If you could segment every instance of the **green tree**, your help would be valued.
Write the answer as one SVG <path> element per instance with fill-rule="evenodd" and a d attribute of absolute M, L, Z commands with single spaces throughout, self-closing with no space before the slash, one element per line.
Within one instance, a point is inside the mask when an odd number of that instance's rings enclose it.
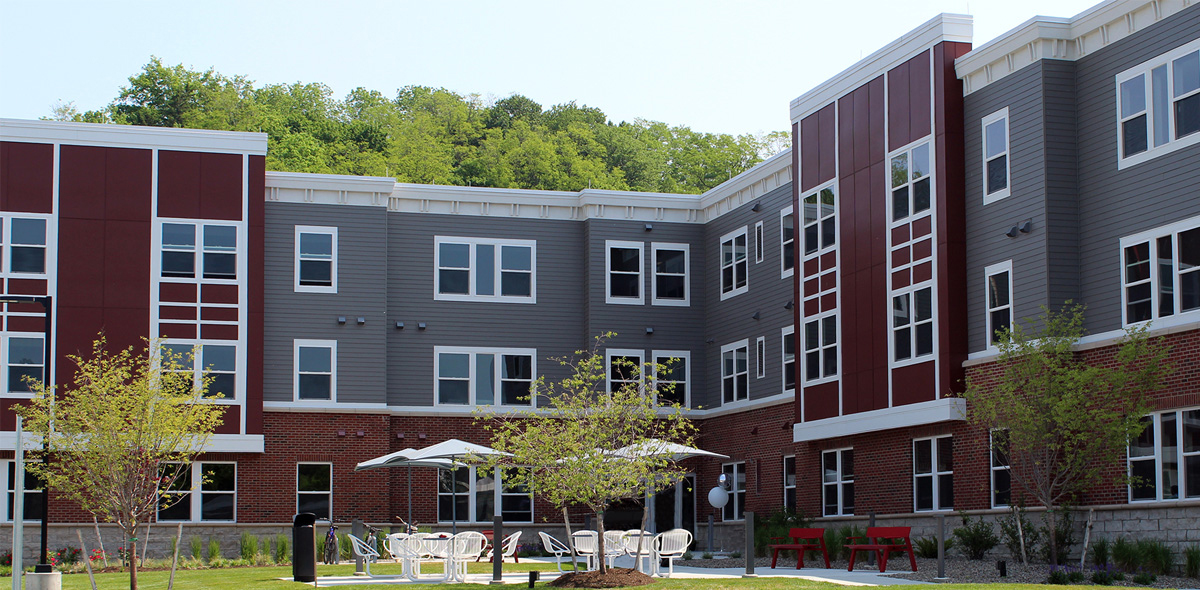
<path fill-rule="evenodd" d="M 672 385 L 658 384 L 650 376 L 666 371 L 668 367 L 619 361 L 614 369 L 620 375 L 613 381 L 625 383 L 614 391 L 606 391 L 608 367 L 603 349 L 605 340 L 616 334 L 609 333 L 596 338 L 590 351 L 577 351 L 572 359 L 557 359 L 571 374 L 556 383 L 539 376 L 533 387 L 538 409 L 512 413 L 483 412 L 476 419 L 491 435 L 491 446 L 512 456 L 490 459 L 489 466 L 519 465 L 523 468 L 509 470 L 506 480 L 524 487 L 561 509 L 569 536 L 568 506 L 584 505 L 595 515 L 598 529 L 598 555 L 604 555 L 604 511 L 615 502 L 626 499 L 644 500 L 645 494 L 665 489 L 681 479 L 687 471 L 665 456 L 648 453 L 613 453 L 619 449 L 644 444 L 656 438 L 691 446 L 697 430 L 679 405 L 659 400 L 659 394 L 667 394 Z M 599 560 L 601 571 L 605 571 L 604 559 Z"/>
<path fill-rule="evenodd" d="M 1007 454 L 1014 489 L 1036 500 L 1048 509 L 1051 561 L 1057 563 L 1056 512 L 1102 481 L 1108 469 L 1119 462 L 1128 445 L 1146 427 L 1143 418 L 1151 409 L 1149 398 L 1171 369 L 1166 365 L 1167 346 L 1148 338 L 1146 326 L 1129 327 L 1110 361 L 1090 363 L 1073 349 L 1084 333 L 1082 305 L 1069 304 L 1059 312 L 1044 308 L 1034 330 L 1018 324 L 1000 333 L 998 366 L 1001 372 L 995 378 L 968 378 L 965 393 L 969 421 L 992 432 L 995 450 Z"/>
<path fill-rule="evenodd" d="M 211 379 L 205 375 L 198 381 L 190 369 L 196 354 L 176 355 L 154 342 L 139 354 L 133 347 L 116 352 L 108 351 L 103 335 L 93 345 L 91 357 L 67 356 L 77 366 L 71 385 L 51 390 L 38 381 L 30 381 L 35 396 L 27 406 L 13 406 L 13 411 L 24 417 L 30 430 L 46 436 L 51 462 L 30 462 L 27 467 L 60 496 L 77 503 L 83 510 L 117 525 L 129 541 L 130 589 L 137 589 L 137 526 L 149 521 L 159 507 L 166 507 L 182 496 L 163 494 L 174 486 L 206 444 L 223 417 L 224 407 L 204 399 Z"/>

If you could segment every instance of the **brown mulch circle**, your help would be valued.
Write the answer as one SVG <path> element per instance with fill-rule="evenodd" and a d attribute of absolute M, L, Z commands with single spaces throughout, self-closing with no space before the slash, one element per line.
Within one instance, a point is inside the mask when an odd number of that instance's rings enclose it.
<path fill-rule="evenodd" d="M 655 581 L 652 577 L 630 568 L 608 568 L 606 572 L 592 571 L 564 574 L 549 582 L 549 586 L 565 588 L 614 588 L 647 585 Z"/>

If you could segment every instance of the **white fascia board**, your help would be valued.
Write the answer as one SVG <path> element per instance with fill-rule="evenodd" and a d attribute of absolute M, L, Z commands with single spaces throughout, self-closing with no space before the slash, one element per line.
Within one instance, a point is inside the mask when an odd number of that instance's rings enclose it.
<path fill-rule="evenodd" d="M 796 122 L 863 84 L 936 44 L 940 42 L 971 42 L 973 33 L 973 17 L 966 15 L 942 13 L 866 57 L 822 84 L 791 101 L 791 120 Z"/>
<path fill-rule="evenodd" d="M 213 434 L 204 452 L 265 453 L 265 435 L 219 434 Z M 0 432 L 0 450 L 9 451 L 15 450 L 16 442 L 15 432 Z M 41 437 L 26 432 L 23 437 L 23 447 L 28 450 L 37 450 L 41 448 Z"/>
<path fill-rule="evenodd" d="M 793 428 L 793 442 L 804 442 L 836 438 L 853 435 L 952 421 L 964 421 L 966 416 L 966 400 L 961 398 L 944 398 L 936 400 L 853 414 L 809 422 L 796 423 Z"/>
<path fill-rule="evenodd" d="M 149 127 L 143 126 L 7 119 L 0 119 L 0 140 L 15 142 L 58 143 L 62 144 L 150 149 L 265 155 L 267 150 L 267 133 Z"/>
<path fill-rule="evenodd" d="M 395 179 L 388 177 L 354 176 L 348 175 L 301 173 L 271 171 L 266 171 L 265 186 L 269 189 L 274 188 L 308 190 L 364 192 L 389 194 L 393 192 L 396 183 Z"/>
<path fill-rule="evenodd" d="M 791 163 L 791 148 L 787 148 L 725 182 L 711 189 L 700 195 L 698 207 L 707 208 L 728 197 L 748 188 L 764 179 L 784 170 L 790 169 Z"/>

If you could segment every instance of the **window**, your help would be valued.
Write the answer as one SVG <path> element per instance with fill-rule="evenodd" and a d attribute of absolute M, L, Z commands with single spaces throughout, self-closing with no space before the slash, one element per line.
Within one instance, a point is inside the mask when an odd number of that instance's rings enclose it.
<path fill-rule="evenodd" d="M 852 515 L 854 511 L 854 474 L 853 449 L 840 449 L 822 452 L 822 500 L 824 516 Z"/>
<path fill-rule="evenodd" d="M 723 403 L 729 403 L 748 399 L 748 339 L 723 346 L 721 350 L 722 359 L 721 366 Z"/>
<path fill-rule="evenodd" d="M 299 292 L 337 293 L 337 256 L 338 228 L 334 227 L 298 226 L 295 229 L 296 257 L 294 271 L 295 280 L 294 291 Z"/>
<path fill-rule="evenodd" d="M 837 320 L 836 314 L 832 312 L 828 315 L 804 323 L 804 368 L 805 382 L 815 382 L 830 377 L 836 376 L 838 371 Z"/>
<path fill-rule="evenodd" d="M 793 512 L 797 510 L 796 493 L 796 469 L 795 456 L 785 456 L 783 459 L 783 482 L 784 508 Z"/>
<path fill-rule="evenodd" d="M 913 440 L 914 450 L 914 494 L 916 511 L 953 510 L 953 438 L 949 436 Z"/>
<path fill-rule="evenodd" d="M 686 407 L 690 407 L 690 351 L 666 351 L 654 350 L 653 355 L 655 366 L 655 385 L 657 400 L 660 404 L 670 403 Z"/>
<path fill-rule="evenodd" d="M 532 349 L 498 349 L 447 347 L 435 347 L 435 356 L 437 401 L 438 405 L 483 405 L 530 406 L 534 404 L 531 390 L 536 369 L 535 364 L 536 351 Z"/>
<path fill-rule="evenodd" d="M 297 463 L 297 513 L 314 513 L 318 519 L 332 520 L 332 463 Z"/>
<path fill-rule="evenodd" d="M 985 267 L 986 287 L 986 330 L 988 347 L 992 348 L 1000 339 L 1000 335 L 1011 327 L 1012 317 L 1012 303 L 1011 260 Z"/>
<path fill-rule="evenodd" d="M 721 300 L 743 293 L 748 290 L 746 228 L 742 227 L 723 236 L 720 241 L 720 272 Z"/>
<path fill-rule="evenodd" d="M 161 261 L 161 276 L 169 278 L 195 278 L 197 273 L 197 233 L 201 235 L 200 262 L 200 276 L 205 279 L 236 280 L 237 274 L 238 227 L 231 225 L 202 224 L 167 222 L 162 224 L 161 243 L 162 252 Z"/>
<path fill-rule="evenodd" d="M 640 386 L 643 357 L 643 351 L 634 349 L 606 349 L 607 378 L 607 392 L 619 391 L 625 386 Z"/>
<path fill-rule="evenodd" d="M 729 501 L 722 509 L 722 520 L 727 521 L 743 520 L 746 494 L 746 485 L 745 462 L 722 464 L 722 474 L 726 476 L 729 487 Z"/>
<path fill-rule="evenodd" d="M 513 472 L 504 470 L 495 470 L 473 467 L 461 467 L 454 469 L 440 469 L 438 481 L 438 522 L 464 521 L 469 522 L 493 522 L 496 506 L 500 505 L 501 515 L 505 522 L 533 522 L 533 501 L 531 493 L 525 486 L 507 483 L 505 475 Z M 497 473 L 500 481 L 497 486 Z"/>
<path fill-rule="evenodd" d="M 782 210 L 780 214 L 781 220 L 781 232 L 780 236 L 781 244 L 781 278 L 786 278 L 792 276 L 794 271 L 795 255 L 795 233 L 793 207 L 789 206 Z M 830 234 L 832 240 L 833 228 L 833 222 L 831 217 L 830 224 Z"/>
<path fill-rule="evenodd" d="M 1011 474 L 1009 458 L 1009 444 L 1006 430 L 992 430 L 990 434 L 992 508 L 1009 507 L 1011 499 Z"/>
<path fill-rule="evenodd" d="M 690 268 L 688 244 L 652 243 L 652 252 L 654 267 L 654 277 L 652 299 L 653 305 L 685 306 L 689 304 L 689 292 L 688 269 Z"/>
<path fill-rule="evenodd" d="M 891 157 L 891 191 L 892 221 L 896 222 L 927 211 L 931 208 L 932 193 L 929 143 L 924 143 L 908 149 L 902 150 Z"/>
<path fill-rule="evenodd" d="M 165 351 L 175 358 L 180 366 L 178 372 L 191 372 L 193 387 L 198 388 L 206 377 L 211 378 L 205 397 L 215 398 L 220 394 L 222 400 L 232 400 L 237 398 L 237 352 L 236 345 L 169 341 L 163 345 Z M 201 371 L 195 370 L 198 363 Z"/>
<path fill-rule="evenodd" d="M 893 358 L 897 362 L 933 354 L 933 324 L 931 287 L 925 287 L 914 291 L 893 296 Z"/>
<path fill-rule="evenodd" d="M 643 270 L 642 257 L 644 245 L 639 242 L 628 242 L 608 240 L 606 244 L 606 303 L 623 304 L 642 304 L 644 300 L 642 290 L 642 276 Z"/>
<path fill-rule="evenodd" d="M 532 240 L 500 240 L 480 238 L 450 237 L 435 236 L 436 266 L 434 300 L 463 301 L 487 301 L 511 303 L 536 303 L 536 242 Z"/>
<path fill-rule="evenodd" d="M 1008 108 L 1006 107 L 982 119 L 983 151 L 984 198 L 985 204 L 1007 197 L 1010 193 L 1009 123 Z"/>
<path fill-rule="evenodd" d="M 32 395 L 32 389 L 26 378 L 44 381 L 44 351 L 45 341 L 42 335 L 19 336 L 15 335 L 5 335 L 6 353 L 5 351 L 7 378 L 6 376 L 7 392 L 22 395 Z"/>
<path fill-rule="evenodd" d="M 174 481 L 161 495 L 157 516 L 157 521 L 235 521 L 236 497 L 236 463 L 197 462 L 190 465 L 173 463 L 163 465 L 164 475 L 177 476 Z"/>
<path fill-rule="evenodd" d="M 783 372 L 782 379 L 784 393 L 794 393 L 796 376 L 796 367 L 795 363 L 796 357 L 796 342 L 794 332 L 794 326 L 788 326 L 782 329 L 781 339 L 782 361 Z"/>
<path fill-rule="evenodd" d="M 1161 319 L 1200 309 L 1200 227 L 1194 227 L 1200 220 L 1192 219 L 1157 230 L 1122 239 L 1122 281 L 1126 324 Z"/>
<path fill-rule="evenodd" d="M 1132 481 L 1129 490 L 1129 502 L 1200 498 L 1200 408 L 1156 413 L 1143 418 L 1144 429 L 1140 436 L 1131 443 L 1128 450 L 1128 470 Z"/>
<path fill-rule="evenodd" d="M 1172 51 L 1123 72 L 1117 76 L 1118 125 L 1120 152 L 1118 167 L 1133 165 L 1200 141 L 1200 95 L 1200 40 L 1195 40 Z"/>
<path fill-rule="evenodd" d="M 300 401 L 336 401 L 337 342 L 333 340 L 294 340 L 295 372 L 295 400 Z"/>
<path fill-rule="evenodd" d="M 760 379 L 765 377 L 766 351 L 765 337 L 758 337 L 756 341 L 756 378 Z"/>
<path fill-rule="evenodd" d="M 44 485 L 40 479 L 26 468 L 24 476 L 23 521 L 40 521 L 42 516 L 42 510 L 44 499 Z M 7 484 L 7 509 L 5 513 L 5 520 L 13 521 L 15 515 L 16 461 L 9 460 L 5 471 Z"/>
<path fill-rule="evenodd" d="M 835 245 L 836 241 L 836 197 L 832 186 L 818 190 L 803 198 L 803 228 L 804 250 L 805 256 L 816 254 Z"/>
<path fill-rule="evenodd" d="M 761 263 L 764 258 L 764 225 L 763 221 L 758 221 L 755 225 L 755 263 Z"/>
<path fill-rule="evenodd" d="M 44 274 L 46 270 L 47 223 L 45 219 L 29 218 L 9 218 L 9 254 L 8 270 L 15 274 Z"/>

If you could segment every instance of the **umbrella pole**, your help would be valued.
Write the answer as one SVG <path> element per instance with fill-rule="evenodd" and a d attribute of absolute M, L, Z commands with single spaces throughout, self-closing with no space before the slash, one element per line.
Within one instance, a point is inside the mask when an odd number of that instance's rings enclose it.
<path fill-rule="evenodd" d="M 408 500 L 407 519 L 408 526 L 411 526 L 412 521 L 412 496 L 411 492 L 412 476 L 412 467 L 411 465 L 407 467 L 408 475 Z M 405 532 L 408 533 L 407 529 Z"/>
<path fill-rule="evenodd" d="M 457 481 L 456 472 L 457 468 L 454 468 L 455 474 L 452 501 L 452 534 L 457 535 Z M 468 476 L 469 478 L 469 471 Z"/>

